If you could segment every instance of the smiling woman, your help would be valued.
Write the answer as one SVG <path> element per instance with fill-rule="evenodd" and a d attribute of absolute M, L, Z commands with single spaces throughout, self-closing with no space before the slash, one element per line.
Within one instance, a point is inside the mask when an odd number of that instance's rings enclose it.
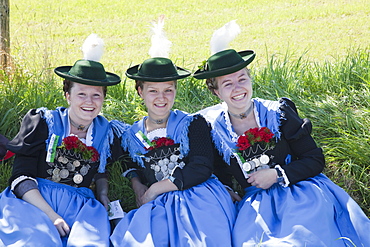
<path fill-rule="evenodd" d="M 69 110 L 69 118 L 71 126 L 72 132 L 73 133 L 81 138 L 86 138 L 86 133 L 94 118 L 97 117 L 101 110 L 104 99 L 104 94 L 102 86 L 94 86 L 71 82 L 71 89 L 65 93 L 68 104 L 70 105 Z"/>
<path fill-rule="evenodd" d="M 147 107 L 147 116 L 134 123 L 130 129 L 122 135 L 122 146 L 128 152 L 131 159 L 124 164 L 124 174 L 131 182 L 136 198 L 138 208 L 127 213 L 125 217 L 117 224 L 111 236 L 112 245 L 116 247 L 131 246 L 231 246 L 230 235 L 235 212 L 226 190 L 218 180 L 212 175 L 214 156 L 214 151 L 211 139 L 210 128 L 205 119 L 198 114 L 194 115 L 172 108 L 175 100 L 177 80 L 188 77 L 190 72 L 176 65 L 164 54 L 159 55 L 155 53 L 154 57 L 147 59 L 140 64 L 129 68 L 125 74 L 130 78 L 136 80 L 135 88 Z M 169 42 L 165 39 L 161 44 Z M 163 24 L 160 19 L 159 25 Z"/>
<path fill-rule="evenodd" d="M 205 66 L 194 73 L 194 78 L 207 79 L 208 88 L 223 101 L 222 106 L 211 107 L 202 111 L 205 117 L 211 122 L 213 129 L 213 140 L 224 161 L 215 162 L 215 174 L 225 185 L 233 186 L 232 177 L 244 190 L 243 199 L 231 190 L 229 199 L 237 201 L 237 215 L 232 232 L 233 246 L 337 246 L 345 247 L 351 243 L 357 246 L 370 246 L 370 221 L 351 197 L 322 173 L 325 163 L 323 151 L 317 145 L 311 135 L 313 125 L 309 119 L 300 117 L 296 106 L 293 101 L 285 97 L 275 100 L 267 100 L 259 98 L 252 98 L 252 79 L 247 72 L 246 66 L 253 61 L 256 53 L 222 48 L 208 58 Z M 215 31 L 214 37 L 218 34 L 220 29 Z"/>
<path fill-rule="evenodd" d="M 2 219 L 0 223 L 0 245 L 22 245 L 63 246 L 109 246 L 110 225 L 108 219 L 107 211 L 109 200 L 107 195 L 108 185 L 105 169 L 108 160 L 112 159 L 110 149 L 114 139 L 114 133 L 110 123 L 103 117 L 99 115 L 106 93 L 106 87 L 120 83 L 120 77 L 112 73 L 106 72 L 102 64 L 96 60 L 100 59 L 103 42 L 100 38 L 93 34 L 87 38 L 84 44 L 84 59 L 78 61 L 72 66 L 56 67 L 55 72 L 64 79 L 64 87 L 65 97 L 69 104 L 69 108 L 59 107 L 54 110 L 49 110 L 45 108 L 32 109 L 25 115 L 18 134 L 8 145 L 8 149 L 15 153 L 12 175 L 10 179 L 10 186 L 0 194 L 0 204 Z M 89 187 L 95 179 L 97 200 Z"/>

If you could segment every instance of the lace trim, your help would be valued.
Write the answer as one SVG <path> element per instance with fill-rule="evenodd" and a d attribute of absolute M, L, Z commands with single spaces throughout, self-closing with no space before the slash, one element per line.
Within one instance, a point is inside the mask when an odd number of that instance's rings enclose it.
<path fill-rule="evenodd" d="M 275 168 L 279 169 L 281 172 L 283 176 L 284 180 L 284 181 L 279 183 L 280 185 L 284 187 L 289 187 L 287 186 L 291 183 L 290 182 L 287 176 L 286 175 L 285 171 L 280 165 L 276 165 Z"/>
<path fill-rule="evenodd" d="M 23 182 L 23 181 L 28 179 L 34 181 L 38 186 L 38 183 L 36 179 L 34 178 L 22 175 L 22 176 L 19 177 L 14 180 L 13 181 L 11 184 L 11 189 L 13 192 L 15 188 L 19 183 Z"/>
<path fill-rule="evenodd" d="M 167 128 L 158 128 L 160 129 L 156 129 L 149 132 L 147 134 L 148 139 L 152 141 L 155 137 L 166 137 L 167 135 Z"/>
<path fill-rule="evenodd" d="M 131 171 L 135 171 L 138 169 L 133 168 L 131 168 L 121 174 L 123 177 L 126 177 L 128 173 L 133 172 Z"/>
<path fill-rule="evenodd" d="M 233 142 L 237 142 L 239 136 L 234 131 L 232 127 L 232 126 L 229 114 L 228 115 L 227 110 L 224 111 L 224 116 L 227 129 L 231 136 L 232 143 Z M 259 128 L 260 126 L 259 117 L 254 103 L 253 109 L 254 115 L 256 119 L 256 121 L 258 125 Z"/>

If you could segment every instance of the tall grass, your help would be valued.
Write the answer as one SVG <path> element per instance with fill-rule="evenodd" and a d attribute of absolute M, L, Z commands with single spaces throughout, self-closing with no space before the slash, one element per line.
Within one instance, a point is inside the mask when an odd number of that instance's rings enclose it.
<path fill-rule="evenodd" d="M 325 172 L 330 178 L 348 192 L 359 204 L 367 215 L 370 216 L 369 206 L 370 202 L 370 141 L 369 137 L 370 123 L 370 88 L 370 61 L 369 48 L 349 51 L 346 56 L 335 58 L 335 62 L 331 61 L 320 63 L 307 59 L 305 53 L 299 56 L 289 52 L 282 54 L 271 54 L 266 61 L 267 66 L 260 66 L 257 62 L 250 65 L 254 80 L 254 96 L 274 100 L 280 97 L 289 97 L 296 103 L 301 117 L 308 117 L 313 123 L 313 135 L 318 144 L 322 147 L 326 156 L 327 165 Z M 0 113 L 3 117 L 1 121 L 0 132 L 10 138 L 14 137 L 19 129 L 21 118 L 29 109 L 44 106 L 52 109 L 58 106 L 66 105 L 62 93 L 61 80 L 56 80 L 51 75 L 53 69 L 45 69 L 43 73 L 31 75 L 15 65 L 14 74 L 10 75 L 1 74 L 0 92 L 2 96 L 0 100 Z M 145 109 L 140 98 L 135 91 L 133 81 L 123 77 L 122 83 L 109 88 L 102 114 L 109 119 L 121 119 L 130 124 L 145 115 Z M 175 107 L 190 112 L 195 112 L 220 101 L 207 90 L 203 81 L 199 81 L 192 78 L 187 78 L 178 82 L 178 89 Z M 117 163 L 111 167 L 111 200 L 121 199 L 126 210 L 135 208 L 135 201 L 128 182 L 125 178 L 120 177 L 121 169 Z M 8 163 L 0 166 L 0 191 L 6 187 L 11 167 Z"/>

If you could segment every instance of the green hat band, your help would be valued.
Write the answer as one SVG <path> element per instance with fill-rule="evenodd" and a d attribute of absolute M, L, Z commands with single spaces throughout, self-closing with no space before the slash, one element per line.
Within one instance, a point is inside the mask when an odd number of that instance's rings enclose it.
<path fill-rule="evenodd" d="M 75 64 L 69 71 L 68 73 L 69 75 L 85 79 L 94 80 L 104 82 L 108 81 L 107 80 L 106 73 L 104 68 L 102 64 L 98 62 L 87 60 L 77 60 Z"/>
<path fill-rule="evenodd" d="M 128 69 L 125 74 L 128 77 L 135 80 L 155 82 L 159 82 L 170 81 L 181 79 L 186 77 L 190 75 L 190 72 L 182 68 L 175 66 L 173 62 L 170 59 L 161 57 L 153 57 L 155 58 L 150 58 L 144 61 L 142 64 L 136 65 Z"/>
<path fill-rule="evenodd" d="M 109 86 L 118 84 L 121 80 L 119 76 L 113 73 L 106 72 L 102 64 L 98 62 L 94 61 L 86 60 L 77 60 L 73 66 L 61 66 L 54 69 L 54 72 L 59 76 L 68 80 L 79 83 L 88 85 L 97 86 Z"/>
<path fill-rule="evenodd" d="M 247 50 L 238 52 L 232 49 L 227 49 L 229 50 L 224 50 L 214 54 L 207 60 L 203 66 L 202 66 L 193 74 L 194 78 L 201 79 L 206 79 L 225 75 L 233 73 L 245 67 L 253 61 L 255 57 L 255 53 L 251 50 Z"/>
<path fill-rule="evenodd" d="M 245 62 L 243 58 L 234 50 L 225 50 L 212 55 L 207 61 L 205 70 L 213 71 L 230 67 L 240 64 Z"/>
<path fill-rule="evenodd" d="M 170 59 L 164 58 L 152 58 L 147 60 L 139 66 L 138 73 L 139 76 L 146 77 L 163 78 L 177 76 L 178 74 L 176 67 L 174 65 Z"/>

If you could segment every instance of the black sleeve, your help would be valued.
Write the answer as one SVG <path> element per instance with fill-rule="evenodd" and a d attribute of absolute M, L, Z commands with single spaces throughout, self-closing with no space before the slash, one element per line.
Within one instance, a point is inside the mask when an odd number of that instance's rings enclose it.
<path fill-rule="evenodd" d="M 211 138 L 211 129 L 209 125 L 204 118 L 199 115 L 195 115 L 193 120 L 189 126 L 188 136 L 189 138 L 189 153 L 187 157 L 188 162 L 186 164 L 183 169 L 177 168 L 174 173 L 175 180 L 174 181 L 179 190 L 184 190 L 199 184 L 206 181 L 211 175 L 213 171 L 214 154 L 212 141 Z"/>
<path fill-rule="evenodd" d="M 121 138 L 114 134 L 114 137 L 113 142 L 110 146 L 111 156 L 108 160 L 107 163 L 112 163 L 122 159 L 126 156 L 128 155 L 126 151 L 124 151 L 121 145 Z"/>
<path fill-rule="evenodd" d="M 7 145 L 7 149 L 15 153 L 15 156 L 11 178 L 9 180 L 10 184 L 13 180 L 22 175 L 35 178 L 37 176 L 38 166 L 40 159 L 45 159 L 46 150 L 45 141 L 48 136 L 48 128 L 45 120 L 41 118 L 41 113 L 36 113 L 36 109 L 32 109 L 25 115 L 21 124 L 20 130 L 13 140 L 10 141 Z"/>
<path fill-rule="evenodd" d="M 223 184 L 228 186 L 231 188 L 233 188 L 232 179 L 232 173 L 231 173 L 229 165 L 224 161 L 222 156 L 219 153 L 216 148 L 214 148 L 215 152 L 214 161 L 214 174 Z"/>
<path fill-rule="evenodd" d="M 285 139 L 286 139 L 292 152 L 295 157 L 290 164 L 282 166 L 291 184 L 293 184 L 308 178 L 318 175 L 323 170 L 325 163 L 324 155 L 321 148 L 317 147 L 315 142 L 311 135 L 312 129 L 312 123 L 307 119 L 301 119 L 298 115 L 294 103 L 288 99 L 284 98 L 281 100 L 282 104 L 281 109 L 284 114 L 281 129 Z"/>

